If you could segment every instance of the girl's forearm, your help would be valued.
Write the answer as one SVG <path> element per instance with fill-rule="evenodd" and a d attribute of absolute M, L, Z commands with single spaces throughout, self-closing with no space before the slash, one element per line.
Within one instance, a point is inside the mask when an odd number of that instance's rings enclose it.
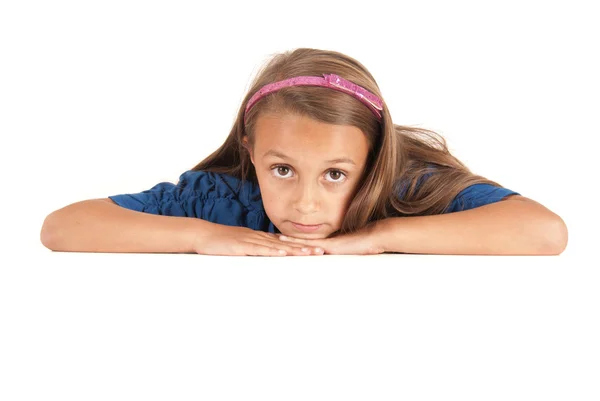
<path fill-rule="evenodd" d="M 214 223 L 194 218 L 157 215 L 130 210 L 117 205 L 108 199 L 91 199 L 69 205 L 52 213 L 46 217 L 40 235 L 41 242 L 48 248 L 55 251 L 94 252 L 137 253 L 193 253 L 193 242 L 197 234 L 209 229 Z"/>
<path fill-rule="evenodd" d="M 430 254 L 484 255 L 556 255 L 562 253 L 566 246 L 568 239 L 567 229 L 563 220 L 540 204 L 531 200 L 524 201 L 508 199 L 476 208 L 458 212 L 438 215 L 406 217 L 397 217 L 381 220 L 377 232 L 377 243 L 387 252 Z"/>

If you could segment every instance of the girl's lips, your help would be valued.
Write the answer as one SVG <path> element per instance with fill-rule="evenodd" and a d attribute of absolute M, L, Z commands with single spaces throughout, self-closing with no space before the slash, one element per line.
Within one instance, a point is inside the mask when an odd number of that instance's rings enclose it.
<path fill-rule="evenodd" d="M 313 232 L 317 230 L 321 227 L 321 224 L 317 225 L 303 225 L 292 222 L 292 225 L 298 230 L 304 232 Z"/>

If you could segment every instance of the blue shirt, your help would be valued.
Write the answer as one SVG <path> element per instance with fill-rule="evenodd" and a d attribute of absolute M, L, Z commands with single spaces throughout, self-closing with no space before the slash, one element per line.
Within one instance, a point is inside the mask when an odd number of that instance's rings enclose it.
<path fill-rule="evenodd" d="M 128 209 L 152 214 L 185 217 L 193 217 L 220 224 L 232 226 L 240 226 L 272 233 L 280 232 L 269 219 L 264 209 L 258 184 L 247 181 L 238 189 L 241 180 L 229 175 L 203 171 L 193 171 L 189 170 L 180 175 L 178 185 L 168 182 L 161 182 L 150 189 L 138 193 L 114 195 L 108 197 L 116 203 Z M 499 201 L 511 194 L 521 195 L 505 188 L 484 184 L 475 184 L 466 188 L 457 195 L 446 213 L 455 212 L 474 208 Z"/>

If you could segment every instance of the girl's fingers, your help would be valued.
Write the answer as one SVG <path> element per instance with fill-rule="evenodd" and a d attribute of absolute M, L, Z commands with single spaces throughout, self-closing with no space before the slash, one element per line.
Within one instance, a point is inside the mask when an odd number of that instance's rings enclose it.
<path fill-rule="evenodd" d="M 277 238 L 277 242 L 296 247 L 305 248 L 309 249 L 310 252 L 316 254 L 323 254 L 324 252 L 323 248 L 315 245 L 310 245 L 306 244 L 306 241 L 313 241 L 311 240 L 305 240 L 297 239 L 281 235 Z M 282 241 L 281 237 L 285 238 Z"/>
<path fill-rule="evenodd" d="M 283 250 L 286 251 L 286 254 L 292 256 L 304 256 L 312 254 L 310 248 L 306 247 L 296 246 L 298 247 L 290 246 L 283 246 L 276 242 L 271 244 L 275 249 Z"/>
<path fill-rule="evenodd" d="M 283 249 L 288 252 L 297 252 L 303 248 L 310 248 L 305 245 L 299 244 L 286 243 L 278 239 L 280 238 L 274 234 L 269 233 L 265 233 L 267 235 L 257 239 L 257 243 L 263 244 L 267 246 L 272 246 L 279 249 Z"/>
<path fill-rule="evenodd" d="M 269 246 L 257 244 L 252 244 L 250 247 L 250 251 L 252 255 L 267 256 L 286 256 L 287 252 L 284 250 L 274 248 Z"/>
<path fill-rule="evenodd" d="M 298 240 L 296 238 L 290 237 L 280 234 L 279 234 L 277 238 L 281 241 L 285 241 L 289 243 L 291 243 L 298 242 Z"/>
<path fill-rule="evenodd" d="M 312 254 L 319 255 L 323 253 L 322 248 L 316 247 L 311 246 L 303 244 L 295 244 L 283 243 L 278 240 L 275 240 L 275 246 L 280 249 L 284 249 L 290 252 L 294 252 L 298 255 L 308 255 Z"/>
<path fill-rule="evenodd" d="M 300 245 L 285 243 L 283 243 L 277 239 L 273 239 L 268 241 L 260 241 L 255 244 L 259 245 L 272 248 L 276 250 L 282 250 L 286 252 L 282 255 L 304 256 L 311 255 L 311 254 L 316 255 L 323 254 L 315 251 L 314 247 L 298 244 Z"/>

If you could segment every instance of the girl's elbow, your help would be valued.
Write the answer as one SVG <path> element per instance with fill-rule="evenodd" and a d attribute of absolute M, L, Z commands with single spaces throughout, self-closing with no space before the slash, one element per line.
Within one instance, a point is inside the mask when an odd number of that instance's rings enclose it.
<path fill-rule="evenodd" d="M 568 229 L 566 224 L 563 219 L 556 215 L 551 224 L 546 234 L 548 239 L 548 254 L 553 255 L 558 255 L 562 253 L 566 248 L 568 243 Z"/>
<path fill-rule="evenodd" d="M 40 233 L 40 240 L 43 245 L 50 250 L 54 250 L 55 246 L 57 228 L 55 212 L 53 212 L 46 217 L 42 225 Z"/>

